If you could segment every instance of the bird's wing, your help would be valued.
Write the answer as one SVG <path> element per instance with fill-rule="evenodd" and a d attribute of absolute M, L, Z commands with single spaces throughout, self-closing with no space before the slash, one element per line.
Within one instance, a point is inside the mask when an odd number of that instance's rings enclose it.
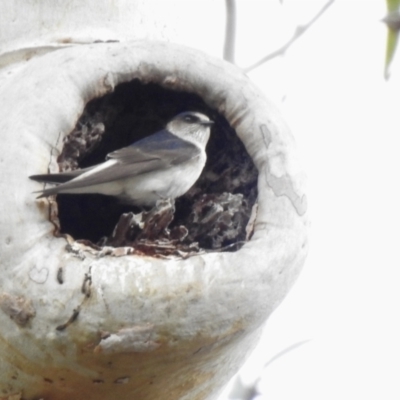
<path fill-rule="evenodd" d="M 108 154 L 107 158 L 117 160 L 122 163 L 127 164 L 156 161 L 154 160 L 160 160 L 169 165 L 175 165 L 189 160 L 197 156 L 200 152 L 199 148 L 190 142 L 182 139 L 164 129 L 155 134 L 142 139 L 130 146 L 118 150 Z"/>
<path fill-rule="evenodd" d="M 48 174 L 42 174 L 29 176 L 30 179 L 40 182 L 59 184 L 67 182 L 92 169 L 96 167 L 97 166 L 92 166 L 82 169 L 80 169 L 58 173 Z"/>
<path fill-rule="evenodd" d="M 69 181 L 54 188 L 48 189 L 43 192 L 44 195 L 55 193 L 62 190 L 75 189 L 101 184 L 127 178 L 160 169 L 164 170 L 168 167 L 182 163 L 198 156 L 201 150 L 192 143 L 180 139 L 166 130 L 163 130 L 155 134 L 145 138 L 129 146 L 110 153 L 107 157 L 108 161 L 87 169 Z"/>

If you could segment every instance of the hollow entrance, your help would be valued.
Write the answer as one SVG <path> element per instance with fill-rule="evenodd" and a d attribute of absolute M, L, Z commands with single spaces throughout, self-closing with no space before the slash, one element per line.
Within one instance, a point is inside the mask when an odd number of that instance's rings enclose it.
<path fill-rule="evenodd" d="M 163 128 L 172 117 L 184 111 L 198 111 L 207 115 L 214 121 L 209 142 L 206 149 L 208 159 L 200 178 L 186 194 L 175 200 L 175 206 L 165 212 L 173 213 L 173 219 L 165 228 L 165 232 L 155 232 L 153 227 L 159 223 L 157 212 L 163 213 L 162 209 L 150 215 L 147 210 L 121 204 L 113 197 L 89 194 L 73 195 L 57 194 L 58 215 L 61 234 L 65 233 L 96 248 L 100 248 L 105 245 L 114 247 L 131 246 L 137 251 L 150 255 L 191 254 L 201 250 L 237 250 L 250 236 L 248 224 L 257 196 L 257 170 L 241 142 L 224 117 L 206 105 L 200 97 L 194 94 L 166 89 L 151 83 L 145 84 L 135 80 L 116 86 L 114 93 L 89 101 L 75 128 L 64 140 L 64 145 L 58 160 L 61 171 L 91 166 L 103 162 L 108 153 L 128 145 Z M 133 226 L 136 215 L 142 212 L 147 220 L 149 234 L 144 236 L 143 227 Z"/>

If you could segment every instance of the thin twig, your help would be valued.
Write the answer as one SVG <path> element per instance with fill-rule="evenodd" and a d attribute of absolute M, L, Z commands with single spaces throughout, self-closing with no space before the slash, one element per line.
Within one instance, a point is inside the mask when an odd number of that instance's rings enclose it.
<path fill-rule="evenodd" d="M 243 384 L 240 374 L 235 378 L 234 383 L 229 394 L 229 398 L 241 399 L 246 400 L 251 400 L 256 398 L 259 393 L 257 390 L 257 386 L 261 379 L 260 377 L 261 371 L 257 374 L 258 378 L 251 385 L 247 384 L 247 385 Z M 308 339 L 296 343 L 288 347 L 281 351 L 270 359 L 262 368 L 265 368 L 284 355 L 292 351 L 310 341 L 312 339 Z"/>
<path fill-rule="evenodd" d="M 292 37 L 288 42 L 278 49 L 263 58 L 254 64 L 248 67 L 243 69 L 246 73 L 273 59 L 279 56 L 284 55 L 288 48 L 306 32 L 322 15 L 334 2 L 336 0 L 329 0 L 321 9 L 307 24 L 298 26 L 295 31 Z"/>
<path fill-rule="evenodd" d="M 236 28 L 236 0 L 225 0 L 226 6 L 226 17 L 225 40 L 223 53 L 224 60 L 234 63 L 235 57 L 235 50 Z"/>
<path fill-rule="evenodd" d="M 311 339 L 307 339 L 293 344 L 281 351 L 274 356 L 267 362 L 264 364 L 264 368 L 268 367 L 271 364 L 275 361 L 280 358 L 284 355 L 307 343 L 311 341 Z"/>

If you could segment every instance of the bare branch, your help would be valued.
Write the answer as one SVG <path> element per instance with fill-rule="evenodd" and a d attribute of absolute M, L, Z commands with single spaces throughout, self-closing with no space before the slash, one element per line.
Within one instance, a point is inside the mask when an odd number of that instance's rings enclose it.
<path fill-rule="evenodd" d="M 316 22 L 329 7 L 333 4 L 335 0 L 329 0 L 321 9 L 307 24 L 298 26 L 290 40 L 285 44 L 273 52 L 264 57 L 260 60 L 254 64 L 248 67 L 243 69 L 246 73 L 273 59 L 277 57 L 285 54 L 285 53 L 295 41 L 296 41 Z"/>
<path fill-rule="evenodd" d="M 271 364 L 275 361 L 280 358 L 284 355 L 307 343 L 311 341 L 311 339 L 308 339 L 295 343 L 288 347 L 283 350 L 274 356 L 267 362 L 264 364 L 264 368 L 268 367 Z"/>
<path fill-rule="evenodd" d="M 226 19 L 225 40 L 224 47 L 223 58 L 227 61 L 234 63 L 235 55 L 235 49 L 236 27 L 236 0 L 225 0 L 226 6 Z"/>

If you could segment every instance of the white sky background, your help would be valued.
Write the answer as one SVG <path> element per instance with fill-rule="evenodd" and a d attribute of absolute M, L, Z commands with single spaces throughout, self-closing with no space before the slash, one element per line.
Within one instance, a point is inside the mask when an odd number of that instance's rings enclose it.
<path fill-rule="evenodd" d="M 386 29 L 379 20 L 385 15 L 385 0 L 338 0 L 306 34 L 295 43 L 285 56 L 258 68 L 249 76 L 279 105 L 294 133 L 308 178 L 308 195 L 312 224 L 310 234 L 311 243 L 310 252 L 302 275 L 284 302 L 275 312 L 267 323 L 262 342 L 241 372 L 242 379 L 248 383 L 260 373 L 263 364 L 285 348 L 307 339 L 311 340 L 275 361 L 264 370 L 259 390 L 265 394 L 258 399 L 278 400 L 299 399 L 315 400 L 340 399 L 400 399 L 400 240 L 400 182 L 399 64 L 387 83 L 383 78 L 383 67 L 386 42 Z M 291 35 L 295 26 L 308 21 L 325 2 L 319 1 L 283 0 L 283 8 L 278 0 L 238 0 L 237 64 L 246 67 L 284 43 Z"/>

